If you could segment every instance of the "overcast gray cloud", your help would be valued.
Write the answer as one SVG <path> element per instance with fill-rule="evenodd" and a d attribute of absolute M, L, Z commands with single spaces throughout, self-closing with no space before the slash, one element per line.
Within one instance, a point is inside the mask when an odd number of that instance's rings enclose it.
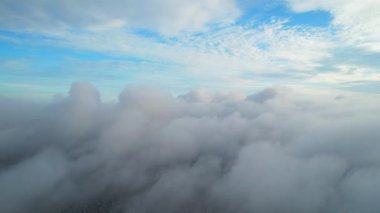
<path fill-rule="evenodd" d="M 0 99 L 0 212 L 197 212 L 377 212 L 380 207 L 377 201 L 380 194 L 380 144 L 379 98 L 375 95 L 367 97 L 336 94 L 320 95 L 309 93 L 305 94 L 283 87 L 268 88 L 245 99 L 237 95 L 215 95 L 199 90 L 176 98 L 152 88 L 132 87 L 126 89 L 120 94 L 118 103 L 103 103 L 97 90 L 89 83 L 79 82 L 73 84 L 67 97 L 57 99 L 46 105 L 39 105 L 5 99 Z"/>

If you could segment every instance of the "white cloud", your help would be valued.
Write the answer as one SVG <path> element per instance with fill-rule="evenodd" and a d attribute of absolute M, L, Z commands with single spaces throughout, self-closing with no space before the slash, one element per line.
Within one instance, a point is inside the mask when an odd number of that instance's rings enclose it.
<path fill-rule="evenodd" d="M 355 0 L 350 2 L 334 1 L 290 1 L 292 8 L 298 12 L 321 9 L 331 12 L 334 17 L 333 26 L 322 28 L 306 26 L 292 26 L 284 20 L 276 20 L 254 23 L 256 25 L 232 23 L 241 13 L 233 0 L 179 1 L 166 0 L 122 1 L 107 2 L 99 0 L 94 2 L 86 1 L 57 1 L 51 2 L 39 1 L 23 3 L 16 1 L 5 0 L 0 10 L 0 25 L 3 29 L 32 31 L 37 38 L 25 36 L 13 36 L 3 35 L 1 39 L 9 39 L 13 42 L 38 43 L 35 45 L 43 45 L 99 52 L 107 55 L 141 59 L 143 66 L 136 68 L 139 61 L 130 66 L 126 63 L 118 65 L 118 71 L 123 72 L 142 70 L 149 70 L 151 75 L 141 74 L 141 79 L 162 81 L 171 80 L 160 72 L 165 69 L 165 75 L 190 77 L 200 83 L 212 87 L 239 87 L 244 89 L 267 84 L 266 76 L 271 76 L 270 84 L 282 77 L 283 84 L 304 84 L 304 80 L 329 84 L 335 82 L 344 83 L 355 78 L 365 81 L 378 78 L 375 70 L 365 68 L 368 61 L 359 58 L 352 63 L 345 60 L 344 56 L 334 55 L 334 49 L 338 48 L 347 49 L 355 54 L 358 47 L 375 50 L 380 43 L 378 31 L 378 17 L 375 13 L 378 3 L 369 0 L 362 4 Z M 147 35 L 142 32 L 133 31 L 134 27 L 148 29 L 165 35 Z M 115 68 L 103 66 L 104 72 L 111 72 Z M 341 67 L 356 67 L 347 73 Z M 361 58 L 372 52 L 361 52 Z M 77 70 L 79 66 L 72 66 L 68 69 Z M 0 63 L 2 67 L 10 67 L 5 63 Z M 87 70 L 91 69 L 90 65 L 83 65 Z M 210 28 L 206 27 L 213 24 L 218 25 Z M 98 68 L 98 62 L 91 65 Z M 23 64 L 19 63 L 21 69 Z"/>
<path fill-rule="evenodd" d="M 366 67 L 362 67 L 351 65 L 339 64 L 334 67 L 339 70 L 327 72 L 320 72 L 315 75 L 310 77 L 307 81 L 315 83 L 318 83 L 327 85 L 351 83 L 361 83 L 376 82 L 380 82 L 380 73 L 375 69 L 371 69 Z"/>
<path fill-rule="evenodd" d="M 337 0 L 333 1 L 327 0 L 313 0 L 309 1 L 295 0 L 288 0 L 288 1 L 293 9 L 298 12 L 302 12 L 314 10 L 325 10 L 330 12 L 334 18 L 333 23 L 337 28 L 343 42 L 360 47 L 366 48 L 373 51 L 380 51 L 380 16 L 378 11 L 380 10 L 380 1 L 376 0 L 352 0 L 348 1 L 344 0 Z"/>
<path fill-rule="evenodd" d="M 100 101 L 99 93 L 91 84 L 81 82 L 73 84 L 68 96 L 46 105 L 37 105 L 0 98 L 0 112 L 6 119 L 0 119 L 0 187 L 0 208 L 1 212 L 116 212 L 177 212 L 185 210 L 189 212 L 293 212 L 374 212 L 378 211 L 380 148 L 379 96 L 330 91 L 326 93 L 294 90 L 278 87 L 269 88 L 246 99 L 235 96 L 223 96 L 194 92 L 178 98 L 155 89 L 138 87 L 128 88 L 122 92 L 117 103 L 105 103 Z"/>
<path fill-rule="evenodd" d="M 189 32 L 203 30 L 208 24 L 222 24 L 230 23 L 241 13 L 233 0 L 186 0 L 182 1 L 168 0 L 116 0 L 110 1 L 100 0 L 92 1 L 88 0 L 82 1 L 70 0 L 48 1 L 38 0 L 31 2 L 8 0 L 2 0 L 0 10 L 0 25 L 4 28 L 19 30 L 43 32 L 55 31 L 65 29 L 91 29 L 96 30 L 118 28 L 143 28 L 159 32 L 168 35 L 174 35 L 183 32 Z"/>
<path fill-rule="evenodd" d="M 200 36 L 191 36 L 179 38 L 181 46 L 192 47 L 204 53 L 211 55 L 220 55 L 235 61 L 234 65 L 241 64 L 240 70 L 262 71 L 283 72 L 308 71 L 313 70 L 321 65 L 321 60 L 330 57 L 329 50 L 334 46 L 327 33 L 323 31 L 311 28 L 287 27 L 284 21 L 273 21 L 270 23 L 262 23 L 259 27 L 245 26 L 232 26 Z"/>
<path fill-rule="evenodd" d="M 124 55 L 142 58 L 157 64 L 164 63 L 176 65 L 177 72 L 189 73 L 197 79 L 202 80 L 219 79 L 225 86 L 252 80 L 242 76 L 243 74 L 258 73 L 286 73 L 296 76 L 301 76 L 323 65 L 322 60 L 331 57 L 329 51 L 334 45 L 325 32 L 315 29 L 304 29 L 296 27 L 286 27 L 283 21 L 274 21 L 270 23 L 264 23 L 258 27 L 232 25 L 201 34 L 190 34 L 177 36 L 175 40 L 165 39 L 161 42 L 157 42 L 156 40 L 117 30 L 101 32 L 94 34 L 90 32 L 76 33 L 67 32 L 59 36 L 58 45 L 86 50 L 90 50 L 122 56 Z M 51 45 L 57 45 L 55 40 Z"/>

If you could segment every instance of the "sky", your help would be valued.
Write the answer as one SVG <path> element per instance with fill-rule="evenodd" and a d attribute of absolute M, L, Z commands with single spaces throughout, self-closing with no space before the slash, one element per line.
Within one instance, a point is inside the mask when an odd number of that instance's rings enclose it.
<path fill-rule="evenodd" d="M 92 0 L 0 0 L 0 213 L 81 213 L 85 212 L 98 213 L 252 213 L 378 213 L 380 208 L 380 37 L 380 0 Z"/>
<path fill-rule="evenodd" d="M 112 99 L 126 85 L 151 85 L 178 94 L 183 93 L 195 88 L 205 88 L 212 91 L 223 90 L 255 91 L 259 88 L 272 85 L 286 85 L 296 87 L 338 89 L 377 94 L 380 90 L 380 17 L 377 13 L 380 9 L 380 1 L 376 0 L 312 0 L 308 1 L 294 0 L 190 0 L 115 0 L 77 1 L 71 0 L 43 1 L 1 0 L 0 15 L 0 95 L 38 100 L 49 99 L 55 95 L 65 93 L 70 84 L 75 81 L 89 81 L 101 89 L 104 98 Z"/>

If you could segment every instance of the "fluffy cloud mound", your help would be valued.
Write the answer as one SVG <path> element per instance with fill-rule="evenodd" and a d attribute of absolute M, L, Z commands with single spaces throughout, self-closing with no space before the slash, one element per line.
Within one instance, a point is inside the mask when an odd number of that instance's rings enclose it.
<path fill-rule="evenodd" d="M 380 193 L 380 142 L 379 99 L 353 96 L 338 96 L 302 95 L 295 91 L 280 87 L 269 88 L 243 99 L 233 95 L 213 95 L 203 91 L 195 91 L 177 98 L 154 89 L 141 87 L 126 88 L 120 95 L 118 103 L 103 103 L 97 90 L 89 83 L 79 82 L 73 84 L 68 96 L 46 105 L 38 105 L 4 99 L 0 100 L 0 212 L 58 212 L 266 212 L 376 212 L 380 207 L 378 200 Z"/>

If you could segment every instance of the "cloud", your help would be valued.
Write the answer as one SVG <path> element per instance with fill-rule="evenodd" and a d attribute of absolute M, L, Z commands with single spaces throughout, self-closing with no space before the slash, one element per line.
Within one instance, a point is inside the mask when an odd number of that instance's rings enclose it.
<path fill-rule="evenodd" d="M 263 23 L 258 26 L 244 25 L 231 25 L 199 34 L 188 34 L 178 35 L 175 39 L 165 38 L 159 41 L 153 38 L 143 36 L 122 30 L 113 30 L 98 32 L 73 32 L 69 31 L 49 37 L 51 39 L 36 39 L 32 41 L 20 38 L 20 42 L 26 45 L 32 43 L 37 46 L 51 46 L 59 49 L 66 48 L 83 53 L 86 57 L 81 58 L 74 55 L 70 57 L 62 56 L 63 62 L 52 61 L 53 66 L 43 66 L 44 62 L 51 59 L 45 57 L 32 59 L 24 65 L 34 71 L 24 75 L 36 78 L 36 74 L 48 72 L 50 77 L 57 79 L 56 72 L 50 72 L 52 68 L 64 74 L 75 73 L 75 78 L 89 80 L 102 85 L 111 85 L 106 88 L 117 87 L 124 84 L 126 79 L 131 83 L 148 82 L 148 84 L 160 84 L 167 88 L 184 91 L 196 86 L 195 84 L 217 89 L 223 87 L 236 88 L 242 90 L 252 89 L 252 87 L 262 87 L 269 79 L 270 83 L 280 81 L 284 83 L 301 84 L 301 80 L 315 75 L 315 69 L 322 67 L 326 60 L 332 61 L 330 50 L 335 46 L 328 35 L 321 30 L 287 26 L 285 21 L 276 20 L 269 23 Z M 45 98 L 49 92 L 42 85 L 34 85 L 35 94 L 44 91 Z M 8 79 L 8 83 L 3 86 L 7 88 L 16 87 L 20 82 L 19 78 L 17 83 L 12 79 Z M 73 80 L 59 77 L 60 84 L 53 85 L 67 85 Z M 4 66 L 10 72 L 17 68 Z M 101 53 L 94 60 L 92 55 Z M 25 91 L 21 94 L 24 95 L 32 90 Z M 31 85 L 30 81 L 22 83 Z M 62 86 L 61 91 L 66 90 Z M 39 63 L 34 63 L 35 59 Z"/>
<path fill-rule="evenodd" d="M 380 8 L 380 2 L 376 0 L 367 0 L 363 1 L 357 0 L 346 1 L 342 0 L 330 1 L 325 0 L 321 1 L 310 1 L 288 0 L 292 9 L 298 12 L 302 12 L 314 10 L 325 10 L 330 12 L 333 16 L 333 25 L 337 27 L 341 41 L 349 44 L 355 46 L 371 50 L 376 52 L 380 51 L 380 24 L 378 12 Z"/>
<path fill-rule="evenodd" d="M 62 41 L 57 45 L 67 47 L 106 53 L 119 56 L 132 56 L 143 59 L 144 64 L 155 67 L 165 65 L 164 70 L 172 70 L 173 75 L 179 76 L 187 74 L 199 81 L 210 81 L 216 78 L 225 85 L 249 81 L 257 79 L 244 77 L 241 75 L 264 73 L 269 75 L 275 73 L 289 73 L 296 78 L 304 77 L 323 65 L 323 61 L 331 57 L 330 50 L 335 46 L 324 31 L 316 29 L 304 29 L 286 26 L 286 22 L 277 20 L 269 23 L 263 23 L 256 27 L 249 25 L 231 25 L 201 34 L 193 34 L 179 35 L 173 40 L 168 39 L 158 42 L 154 40 L 129 33 L 118 31 L 105 32 L 96 34 L 88 33 L 68 33 L 61 35 Z M 182 72 L 177 72 L 180 65 Z"/>
<path fill-rule="evenodd" d="M 246 98 L 234 95 L 216 95 L 200 90 L 176 98 L 167 93 L 148 87 L 128 87 L 120 94 L 118 103 L 102 102 L 98 91 L 90 83 L 78 82 L 73 84 L 67 97 L 59 98 L 46 105 L 39 105 L 5 99 L 0 100 L 0 113 L 8 118 L 0 120 L 0 187 L 0 212 L 7 212 L 180 212 L 375 212 L 380 208 L 378 203 L 380 176 L 379 138 L 379 97 L 375 95 L 358 95 L 350 93 L 334 92 L 326 93 L 304 92 L 278 87 L 269 88 Z M 345 99 L 335 100 L 340 94 Z"/>
<path fill-rule="evenodd" d="M 0 10 L 0 28 L 5 31 L 0 36 L 2 40 L 19 47 L 13 51 L 21 51 L 24 57 L 14 54 L 0 64 L 0 68 L 9 74 L 2 86 L 4 91 L 10 91 L 16 96 L 29 96 L 32 92 L 42 99 L 47 98 L 53 93 L 65 90 L 60 85 L 67 85 L 73 80 L 84 79 L 115 88 L 123 84 L 127 78 L 129 83 L 147 82 L 151 84 L 159 84 L 174 91 L 183 91 L 198 85 L 207 85 L 211 88 L 229 87 L 244 90 L 280 82 L 286 84 L 299 85 L 312 84 L 316 87 L 342 88 L 347 89 L 346 85 L 359 80 L 364 88 L 375 88 L 379 78 L 376 52 L 379 41 L 377 12 L 378 3 L 372 0 L 360 1 L 303 1 L 291 0 L 287 1 L 294 12 L 303 12 L 315 10 L 329 11 L 334 18 L 331 25 L 324 27 L 313 27 L 306 25 L 296 25 L 291 21 L 283 20 L 284 13 L 290 15 L 290 19 L 303 17 L 286 11 L 282 1 L 271 2 L 259 1 L 208 0 L 204 1 L 143 0 L 85 1 L 58 1 L 50 2 L 42 1 L 26 2 L 3 0 Z M 43 84 L 27 82 L 32 77 L 36 81 L 46 81 L 47 75 L 50 81 L 60 82 L 54 85 L 55 91 L 51 93 L 51 87 L 47 88 Z M 277 17 L 266 18 L 261 9 Z M 42 73 L 48 73 L 43 79 L 35 76 Z M 21 76 L 14 77 L 16 72 L 24 72 Z"/>
<path fill-rule="evenodd" d="M 299 71 L 304 72 L 312 71 L 321 66 L 321 62 L 331 56 L 329 51 L 334 45 L 328 34 L 324 31 L 313 28 L 286 25 L 286 20 L 274 20 L 258 24 L 258 26 L 244 25 L 235 25 L 227 27 L 205 34 L 179 37 L 178 46 L 194 49 L 200 54 L 204 56 L 207 60 L 198 59 L 200 62 L 207 61 L 213 61 L 206 67 L 219 65 L 220 67 L 213 69 L 218 71 L 228 69 L 229 73 L 245 71 L 256 72 L 295 72 Z"/>
<path fill-rule="evenodd" d="M 3 0 L 0 12 L 1 19 L 0 24 L 3 28 L 49 32 L 50 31 L 84 29 L 100 30 L 118 28 L 131 28 L 146 29 L 159 32 L 166 35 L 174 35 L 183 32 L 189 32 L 202 30 L 209 24 L 224 24 L 229 23 L 239 16 L 240 12 L 233 0 L 208 0 L 204 1 L 200 0 L 195 1 L 187 0 L 183 1 L 163 0 L 120 0 L 106 1 L 102 0 L 92 1 L 60 1 L 48 2 L 39 0 L 32 3 L 19 1 Z"/>
<path fill-rule="evenodd" d="M 279 98 L 280 95 L 286 94 L 286 93 L 288 89 L 285 87 L 271 87 L 273 88 L 268 88 L 261 91 L 255 94 L 253 94 L 247 97 L 246 99 L 250 101 L 259 102 L 257 103 L 262 103 L 268 100 L 270 100 L 274 98 Z"/>

